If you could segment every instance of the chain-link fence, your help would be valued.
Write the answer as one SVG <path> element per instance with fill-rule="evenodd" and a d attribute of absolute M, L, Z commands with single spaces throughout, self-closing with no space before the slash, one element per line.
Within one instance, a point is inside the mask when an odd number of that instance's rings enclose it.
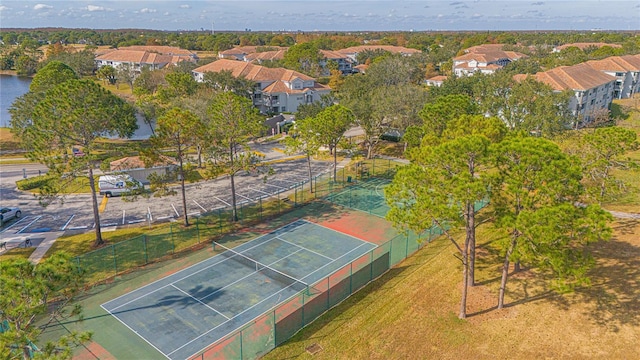
<path fill-rule="evenodd" d="M 87 283 L 96 283 L 193 247 L 203 242 L 231 233 L 241 227 L 261 222 L 267 218 L 275 217 L 319 198 L 324 198 L 342 192 L 347 188 L 372 176 L 391 177 L 400 163 L 384 159 L 374 159 L 353 163 L 344 168 L 338 169 L 336 179 L 333 179 L 333 173 L 327 173 L 316 176 L 309 181 L 298 183 L 291 189 L 282 190 L 270 196 L 257 199 L 251 202 L 238 205 L 237 210 L 238 221 L 234 223 L 232 210 L 229 206 L 190 219 L 191 226 L 185 227 L 177 222 L 148 231 L 144 234 L 76 257 L 76 261 L 85 272 Z"/>

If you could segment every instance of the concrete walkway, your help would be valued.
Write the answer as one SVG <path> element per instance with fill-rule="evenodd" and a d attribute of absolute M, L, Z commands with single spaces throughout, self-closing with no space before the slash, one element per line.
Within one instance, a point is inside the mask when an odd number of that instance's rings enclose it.
<path fill-rule="evenodd" d="M 35 264 L 39 263 L 51 247 L 59 237 L 63 235 L 64 232 L 48 232 L 44 233 L 39 233 L 29 234 L 33 237 L 37 237 L 44 236 L 44 240 L 42 240 L 38 246 L 29 258 L 29 262 L 30 261 Z"/>

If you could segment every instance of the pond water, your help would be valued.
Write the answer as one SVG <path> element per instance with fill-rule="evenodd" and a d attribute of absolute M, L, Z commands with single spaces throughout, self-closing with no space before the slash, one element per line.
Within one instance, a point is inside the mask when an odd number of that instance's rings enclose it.
<path fill-rule="evenodd" d="M 29 91 L 29 87 L 31 83 L 31 78 L 27 77 L 22 77 L 10 75 L 0 74 L 0 127 L 8 127 L 10 122 L 10 115 L 8 111 L 15 99 Z"/>

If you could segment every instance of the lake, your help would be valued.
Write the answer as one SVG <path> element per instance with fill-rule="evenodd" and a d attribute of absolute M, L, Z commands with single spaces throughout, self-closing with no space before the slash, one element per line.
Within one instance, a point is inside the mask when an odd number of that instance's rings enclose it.
<path fill-rule="evenodd" d="M 9 108 L 16 98 L 28 92 L 31 81 L 31 77 L 21 77 L 17 76 L 0 74 L 0 127 L 8 127 L 10 120 Z"/>

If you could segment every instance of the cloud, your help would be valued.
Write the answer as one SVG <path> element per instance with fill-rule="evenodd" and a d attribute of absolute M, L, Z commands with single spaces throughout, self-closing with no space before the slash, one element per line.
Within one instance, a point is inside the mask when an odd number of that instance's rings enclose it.
<path fill-rule="evenodd" d="M 144 8 L 139 11 L 142 13 L 155 13 L 157 10 L 156 9 Z"/>
<path fill-rule="evenodd" d="M 47 9 L 51 9 L 54 7 L 49 5 L 43 4 L 37 4 L 32 8 L 35 10 Z"/>
<path fill-rule="evenodd" d="M 96 11 L 103 11 L 107 10 L 103 7 L 102 6 L 88 5 L 87 8 L 87 10 L 91 12 Z"/>
<path fill-rule="evenodd" d="M 183 4 L 178 7 L 185 9 L 190 9 L 191 7 L 191 6 L 187 4 Z"/>

